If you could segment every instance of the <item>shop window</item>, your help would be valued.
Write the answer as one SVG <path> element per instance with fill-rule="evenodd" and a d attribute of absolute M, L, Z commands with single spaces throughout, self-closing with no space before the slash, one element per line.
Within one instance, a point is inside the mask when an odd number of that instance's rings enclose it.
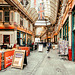
<path fill-rule="evenodd" d="M 0 12 L 0 21 L 2 21 L 2 12 Z"/>
<path fill-rule="evenodd" d="M 9 44 L 10 42 L 10 35 L 4 35 L 3 38 L 3 40 L 4 38 L 3 43 L 5 43 Z"/>
<path fill-rule="evenodd" d="M 4 14 L 4 16 L 5 22 L 9 22 L 9 11 L 5 11 Z"/>

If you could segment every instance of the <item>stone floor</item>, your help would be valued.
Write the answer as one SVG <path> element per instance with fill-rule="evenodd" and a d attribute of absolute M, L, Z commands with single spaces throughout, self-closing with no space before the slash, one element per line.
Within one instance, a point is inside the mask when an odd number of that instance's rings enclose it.
<path fill-rule="evenodd" d="M 61 59 L 61 57 L 59 57 L 58 52 L 58 50 L 51 50 L 50 52 L 47 56 L 46 50 L 48 49 L 44 48 L 43 51 L 44 52 L 32 51 L 30 55 L 30 56 L 27 57 L 28 65 L 26 67 L 25 66 L 23 70 L 13 68 L 9 67 L 6 69 L 2 71 L 0 71 L 0 75 L 75 75 L 75 62 L 70 61 Z M 49 58 L 47 58 L 48 55 L 51 57 Z"/>

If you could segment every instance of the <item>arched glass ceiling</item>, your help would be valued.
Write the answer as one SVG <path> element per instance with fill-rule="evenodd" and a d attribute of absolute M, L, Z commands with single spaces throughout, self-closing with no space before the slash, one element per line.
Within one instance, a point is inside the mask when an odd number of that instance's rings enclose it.
<path fill-rule="evenodd" d="M 54 24 L 56 22 L 57 12 L 58 12 L 58 5 L 59 5 L 59 0 L 31 0 L 31 7 L 35 7 L 38 13 L 38 17 L 40 15 L 43 13 L 43 16 L 44 18 L 43 19 L 46 19 L 49 20 L 51 22 L 51 24 Z M 42 9 L 44 5 L 44 11 Z M 42 4 L 42 6 L 41 5 Z M 40 11 L 39 10 L 40 10 Z M 39 13 L 40 12 L 40 13 Z M 41 17 L 41 16 L 40 16 Z M 39 19 L 39 18 L 38 18 Z M 41 19 L 42 19 L 42 18 Z"/>
<path fill-rule="evenodd" d="M 43 0 L 45 7 L 45 19 L 49 19 L 51 23 L 52 24 L 53 24 L 57 21 L 56 20 L 58 9 L 59 0 Z M 50 9 L 50 10 L 49 11 L 49 9 Z"/>

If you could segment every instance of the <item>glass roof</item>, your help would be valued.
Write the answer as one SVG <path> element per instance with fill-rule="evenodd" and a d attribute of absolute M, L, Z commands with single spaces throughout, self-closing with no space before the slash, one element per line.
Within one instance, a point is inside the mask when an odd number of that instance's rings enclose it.
<path fill-rule="evenodd" d="M 33 7 L 37 10 L 38 14 L 38 19 L 41 20 L 43 19 L 44 21 L 44 19 L 49 20 L 51 24 L 53 24 L 57 21 L 56 20 L 58 9 L 59 0 L 31 0 L 31 7 Z M 36 26 L 36 23 L 35 24 Z"/>

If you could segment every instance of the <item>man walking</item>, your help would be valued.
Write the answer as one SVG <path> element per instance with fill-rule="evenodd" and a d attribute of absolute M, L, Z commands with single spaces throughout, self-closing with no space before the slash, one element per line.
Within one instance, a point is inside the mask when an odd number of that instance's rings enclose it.
<path fill-rule="evenodd" d="M 51 43 L 49 42 L 47 46 L 48 50 L 47 48 L 47 57 L 50 58 L 49 54 L 51 47 Z"/>

